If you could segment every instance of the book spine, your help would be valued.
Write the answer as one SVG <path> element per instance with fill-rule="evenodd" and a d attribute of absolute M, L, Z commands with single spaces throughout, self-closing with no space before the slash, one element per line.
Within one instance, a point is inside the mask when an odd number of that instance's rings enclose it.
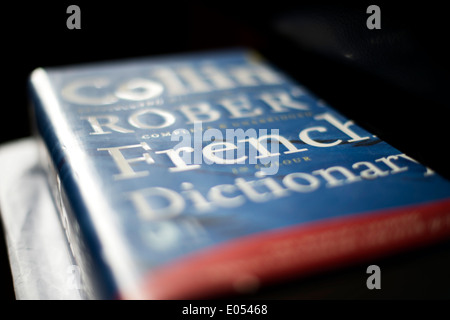
<path fill-rule="evenodd" d="M 87 299 L 115 298 L 117 290 L 109 269 L 104 260 L 94 254 L 100 247 L 100 242 L 85 215 L 87 209 L 82 195 L 78 192 L 77 183 L 71 174 L 60 175 L 68 165 L 68 153 L 73 150 L 61 144 L 59 135 L 69 136 L 73 133 L 64 132 L 66 118 L 60 116 L 57 123 L 52 117 L 56 115 L 50 115 L 46 106 L 53 105 L 57 110 L 56 100 L 51 98 L 52 90 L 43 70 L 38 69 L 30 76 L 33 84 L 29 86 L 31 101 L 34 112 L 34 134 L 38 141 L 39 147 L 39 160 L 42 167 L 46 170 L 49 186 L 59 215 L 59 219 L 64 230 L 75 264 L 80 271 L 81 289 Z M 39 93 L 35 88 L 40 88 Z M 60 128 L 55 128 L 56 123 Z M 70 191 L 70 197 L 67 196 Z"/>

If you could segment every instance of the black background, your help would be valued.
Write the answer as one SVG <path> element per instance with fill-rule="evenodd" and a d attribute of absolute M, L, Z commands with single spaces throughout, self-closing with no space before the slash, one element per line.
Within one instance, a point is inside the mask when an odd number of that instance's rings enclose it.
<path fill-rule="evenodd" d="M 269 61 L 289 74 L 336 109 L 402 151 L 432 168 L 448 179 L 449 117 L 448 89 L 450 69 L 448 41 L 449 29 L 445 9 L 438 3 L 427 2 L 419 5 L 409 2 L 391 4 L 380 1 L 337 5 L 313 2 L 257 2 L 253 3 L 216 1 L 200 2 L 115 2 L 62 1 L 47 3 L 41 1 L 26 3 L 9 3 L 1 7 L 2 78 L 0 128 L 0 143 L 31 135 L 28 110 L 27 78 L 34 68 L 123 58 L 160 55 L 241 46 L 249 47 L 260 51 Z M 367 263 L 269 288 L 247 298 L 450 298 L 450 265 L 449 242 L 368 263 L 380 265 L 382 272 L 382 290 L 370 291 L 365 287 Z M 0 246 L 0 290 L 3 299 L 14 299 L 8 260 L 2 234 Z M 366 9 L 372 3 L 381 7 L 381 30 L 368 30 L 366 26 Z M 81 30 L 69 30 L 66 26 L 66 7 L 76 3 L 81 9 Z"/>

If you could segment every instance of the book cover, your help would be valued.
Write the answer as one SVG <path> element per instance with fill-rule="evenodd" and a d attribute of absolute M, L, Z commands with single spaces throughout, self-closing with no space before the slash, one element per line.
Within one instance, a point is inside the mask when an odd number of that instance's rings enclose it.
<path fill-rule="evenodd" d="M 182 299 L 215 297 L 221 294 L 249 292 L 264 285 L 397 252 L 411 247 L 425 245 L 448 237 L 450 233 L 450 183 L 436 173 L 359 126 L 316 97 L 300 84 L 269 64 L 253 51 L 239 49 L 164 57 L 130 60 L 35 70 L 29 79 L 38 136 L 42 139 L 43 163 L 48 167 L 61 220 L 74 255 L 83 273 L 88 292 L 92 297 L 127 299 Z"/>

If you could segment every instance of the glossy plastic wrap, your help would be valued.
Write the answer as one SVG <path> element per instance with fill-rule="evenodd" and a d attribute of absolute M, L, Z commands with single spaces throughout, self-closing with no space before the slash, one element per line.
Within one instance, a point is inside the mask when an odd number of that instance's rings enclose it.
<path fill-rule="evenodd" d="M 448 237 L 450 229 L 450 183 L 435 173 L 351 121 L 251 51 L 232 50 L 217 52 L 111 62 L 37 70 L 32 74 L 30 86 L 38 132 L 43 142 L 43 164 L 48 166 L 58 210 L 77 265 L 87 283 L 87 295 L 94 298 L 157 299 L 213 297 L 219 294 L 247 292 L 266 284 L 396 252 L 417 245 L 423 245 Z"/>

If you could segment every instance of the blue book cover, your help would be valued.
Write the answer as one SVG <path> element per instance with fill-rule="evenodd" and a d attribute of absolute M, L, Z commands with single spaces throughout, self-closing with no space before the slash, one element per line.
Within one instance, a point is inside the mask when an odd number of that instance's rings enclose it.
<path fill-rule="evenodd" d="M 93 297 L 123 299 L 176 299 L 212 297 L 222 294 L 249 292 L 264 285 L 397 252 L 411 247 L 425 245 L 448 237 L 450 233 L 450 183 L 436 173 L 359 126 L 335 110 L 300 84 L 269 64 L 253 51 L 238 49 L 213 52 L 138 59 L 35 70 L 30 77 L 30 88 L 37 131 L 43 146 L 43 163 L 48 166 L 61 219 L 74 255 L 83 272 L 88 294 Z"/>

